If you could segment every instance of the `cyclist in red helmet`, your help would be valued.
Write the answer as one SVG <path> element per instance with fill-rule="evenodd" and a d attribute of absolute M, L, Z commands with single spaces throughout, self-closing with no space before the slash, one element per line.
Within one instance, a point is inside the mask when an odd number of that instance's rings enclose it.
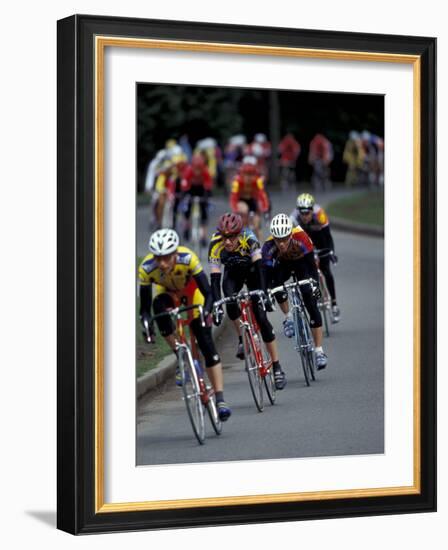
<path fill-rule="evenodd" d="M 214 301 L 221 299 L 221 266 L 224 266 L 222 289 L 226 298 L 240 291 L 245 283 L 249 290 L 266 290 L 266 287 L 261 266 L 261 249 L 260 244 L 255 235 L 251 230 L 244 228 L 242 218 L 236 213 L 227 213 L 219 218 L 217 230 L 211 238 L 209 249 L 209 260 L 212 292 Z M 274 330 L 258 298 L 253 298 L 253 310 L 260 328 L 261 335 L 273 362 L 274 376 L 277 389 L 283 389 L 286 384 L 286 377 L 280 366 Z M 228 304 L 226 307 L 228 316 L 234 323 L 239 339 L 236 357 L 244 359 L 244 349 L 239 324 L 240 310 L 236 304 Z M 272 311 L 272 304 L 268 301 L 265 306 L 268 311 Z"/>
<path fill-rule="evenodd" d="M 234 213 L 237 211 L 237 205 L 240 200 L 248 203 L 250 215 L 253 221 L 253 227 L 256 235 L 259 241 L 261 237 L 260 228 L 260 213 L 265 213 L 269 211 L 269 200 L 264 187 L 264 181 L 257 169 L 256 160 L 252 157 L 245 157 L 239 172 L 232 183 L 230 198 L 230 205 Z"/>
<path fill-rule="evenodd" d="M 200 197 L 201 219 L 201 237 L 202 245 L 206 246 L 206 231 L 208 219 L 208 204 L 212 189 L 213 182 L 203 157 L 201 154 L 195 154 L 192 158 L 191 165 L 186 168 L 183 174 L 182 183 L 182 189 L 187 199 L 187 208 L 185 212 L 186 224 L 184 238 L 188 241 L 190 233 L 190 220 L 192 204 L 192 198 L 196 196 Z"/>

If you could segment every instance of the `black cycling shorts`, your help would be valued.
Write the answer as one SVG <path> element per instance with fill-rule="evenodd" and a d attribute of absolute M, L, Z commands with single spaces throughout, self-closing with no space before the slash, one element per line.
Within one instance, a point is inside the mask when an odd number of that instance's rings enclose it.
<path fill-rule="evenodd" d="M 213 340 L 211 327 L 202 327 L 200 318 L 196 318 L 191 321 L 190 326 L 193 332 L 200 350 L 204 358 L 206 367 L 211 367 L 215 366 L 220 362 L 220 358 L 218 354 Z M 161 313 L 175 307 L 172 297 L 167 293 L 161 293 L 156 296 L 153 301 L 153 308 L 154 314 Z M 161 335 L 166 337 L 174 333 L 175 328 L 171 318 L 166 316 L 155 319 Z"/>
<path fill-rule="evenodd" d="M 223 279 L 223 294 L 227 297 L 239 292 L 246 283 L 248 290 L 259 290 L 258 279 L 254 272 L 254 267 L 249 268 L 241 268 L 237 270 L 225 269 Z M 252 298 L 253 311 L 261 332 L 262 338 L 265 343 L 269 343 L 275 340 L 275 335 L 274 330 L 266 315 L 266 311 L 264 311 L 258 297 Z M 231 320 L 239 319 L 241 312 L 239 307 L 236 303 L 226 304 L 227 314 Z"/>

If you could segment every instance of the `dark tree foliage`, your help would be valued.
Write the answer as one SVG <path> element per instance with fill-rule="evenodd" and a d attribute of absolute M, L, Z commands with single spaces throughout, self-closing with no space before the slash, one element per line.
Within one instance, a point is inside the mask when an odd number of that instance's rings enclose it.
<path fill-rule="evenodd" d="M 210 136 L 215 138 L 222 147 L 233 134 L 244 133 L 250 141 L 255 133 L 263 132 L 270 136 L 270 99 L 268 90 L 201 86 L 139 84 L 137 88 L 137 164 L 139 188 L 141 190 L 148 163 L 159 149 L 163 148 L 167 139 L 173 138 L 177 139 L 185 133 L 192 146 L 201 138 Z M 343 179 L 342 153 L 349 130 L 368 130 L 379 135 L 384 136 L 384 97 L 379 95 L 288 91 L 278 91 L 279 115 L 278 127 L 282 136 L 290 130 L 303 147 L 298 162 L 299 173 L 306 177 L 310 173 L 307 163 L 308 143 L 317 132 L 324 133 L 333 143 L 335 155 L 332 169 L 334 179 Z"/>

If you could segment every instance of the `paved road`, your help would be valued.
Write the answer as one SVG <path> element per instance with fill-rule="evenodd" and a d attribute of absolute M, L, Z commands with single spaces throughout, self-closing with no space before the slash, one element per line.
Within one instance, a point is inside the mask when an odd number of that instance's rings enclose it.
<path fill-rule="evenodd" d="M 335 269 L 338 295 L 343 317 L 324 344 L 330 362 L 326 370 L 318 373 L 318 380 L 310 387 L 305 386 L 303 376 L 296 367 L 297 359 L 292 343 L 281 334 L 281 318 L 278 312 L 271 314 L 278 338 L 281 362 L 288 376 L 288 385 L 278 396 L 276 406 L 266 404 L 264 413 L 256 413 L 242 362 L 234 358 L 236 340 L 231 326 L 219 339 L 218 347 L 223 359 L 225 374 L 225 395 L 233 410 L 233 415 L 224 426 L 223 434 L 216 438 L 209 427 L 205 446 L 199 446 L 193 437 L 179 389 L 171 382 L 157 395 L 151 395 L 139 403 L 137 423 L 137 464 L 155 464 L 205 462 L 250 459 L 261 459 L 382 453 L 384 449 L 384 391 L 383 358 L 384 337 L 383 330 L 384 302 L 383 279 L 383 239 L 334 232 L 340 262 Z"/>
<path fill-rule="evenodd" d="M 148 246 L 149 234 L 148 230 L 149 224 L 149 207 L 141 207 L 137 208 L 137 254 L 144 257 L 148 252 Z M 289 214 L 295 206 L 297 192 L 272 192 L 271 197 L 273 205 L 273 215 L 280 212 L 285 212 Z M 228 197 L 217 196 L 213 198 L 213 207 L 210 216 L 210 228 L 215 228 L 218 217 L 229 210 Z M 337 188 L 333 190 L 325 193 L 316 194 L 316 199 L 320 204 L 324 206 L 337 198 L 348 195 L 365 191 L 364 189 L 358 190 L 347 190 L 344 188 Z M 265 230 L 265 236 L 267 236 L 267 231 Z"/>

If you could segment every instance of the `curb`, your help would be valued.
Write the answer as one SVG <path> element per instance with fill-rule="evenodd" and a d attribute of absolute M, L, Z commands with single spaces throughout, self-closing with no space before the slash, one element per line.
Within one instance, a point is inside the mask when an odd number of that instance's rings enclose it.
<path fill-rule="evenodd" d="M 146 394 L 159 386 L 170 378 L 174 380 L 174 377 L 176 365 L 176 357 L 170 353 L 170 354 L 160 361 L 158 365 L 153 369 L 139 378 L 137 380 L 136 385 L 137 401 Z M 226 327 L 228 322 L 227 316 L 225 317 L 223 323 L 218 327 L 213 326 L 213 338 L 215 339 L 219 337 Z"/>
<path fill-rule="evenodd" d="M 384 228 L 376 226 L 354 222 L 349 221 L 331 216 L 330 221 L 332 228 L 343 231 L 377 237 L 384 237 Z"/>

